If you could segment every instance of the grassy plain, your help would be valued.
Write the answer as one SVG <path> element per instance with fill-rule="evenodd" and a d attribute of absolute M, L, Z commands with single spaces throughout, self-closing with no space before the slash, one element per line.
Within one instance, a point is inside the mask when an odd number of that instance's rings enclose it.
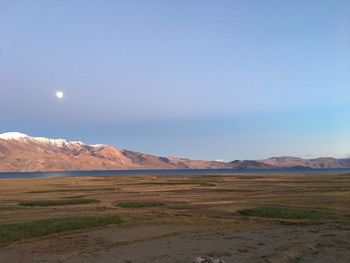
<path fill-rule="evenodd" d="M 125 249 L 125 244 L 147 243 L 157 239 L 191 234 L 220 233 L 224 236 L 230 233 L 250 233 L 260 230 L 280 229 L 284 231 L 289 227 L 295 227 L 295 231 L 299 231 L 300 226 L 332 229 L 349 228 L 350 216 L 350 176 L 346 174 L 292 174 L 243 174 L 221 175 L 161 176 L 147 175 L 137 176 L 79 177 L 35 178 L 31 179 L 0 179 L 0 256 L 0 260 L 10 260 L 7 262 L 21 262 L 17 255 L 25 255 L 30 249 L 30 244 L 21 242 L 30 239 L 33 247 L 52 245 L 49 249 L 35 251 L 39 262 L 42 257 L 52 256 L 52 262 L 56 262 L 57 244 L 67 248 L 60 252 L 60 258 L 74 252 L 87 253 L 92 249 L 100 251 L 107 248 L 117 251 L 122 258 L 121 248 Z M 231 250 L 224 255 L 218 256 L 227 260 L 238 259 L 245 263 L 245 258 L 234 254 Z M 135 257 L 130 259 L 125 251 L 123 259 L 138 263 L 137 253 L 129 252 Z M 174 262 L 172 257 L 160 259 L 151 262 Z M 84 259 L 87 263 L 102 259 L 92 256 Z M 79 245 L 82 234 L 86 235 L 83 246 Z M 139 251 L 140 260 L 145 260 L 144 252 Z M 192 251 L 184 254 L 185 258 L 196 253 Z M 222 237 L 216 237 L 213 243 L 222 241 Z M 228 240 L 222 243 L 224 247 L 231 244 Z M 80 260 L 71 258 L 72 263 Z M 272 256 L 275 248 L 270 248 Z M 248 256 L 255 256 L 252 251 Z M 109 258 L 103 258 L 107 263 Z"/>

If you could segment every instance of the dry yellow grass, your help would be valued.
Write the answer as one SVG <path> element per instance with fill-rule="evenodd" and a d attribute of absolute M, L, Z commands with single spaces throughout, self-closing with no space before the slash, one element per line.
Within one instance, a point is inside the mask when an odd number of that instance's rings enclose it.
<path fill-rule="evenodd" d="M 235 175 L 160 176 L 156 178 L 151 175 L 141 176 L 89 177 L 70 177 L 19 179 L 1 179 L 0 190 L 0 223 L 18 222 L 36 219 L 93 214 L 113 213 L 122 214 L 165 214 L 170 216 L 175 215 L 199 215 L 221 217 L 231 217 L 240 209 L 259 206 L 281 206 L 328 209 L 332 209 L 342 213 L 350 213 L 350 176 L 340 174 L 237 174 Z M 26 201 L 71 199 L 78 198 L 98 199 L 99 203 L 68 206 L 44 207 L 36 207 L 26 208 L 18 206 L 19 202 Z M 136 211 L 127 207 L 115 206 L 115 203 L 122 201 L 148 201 L 165 203 L 166 205 L 151 207 L 142 207 Z"/>

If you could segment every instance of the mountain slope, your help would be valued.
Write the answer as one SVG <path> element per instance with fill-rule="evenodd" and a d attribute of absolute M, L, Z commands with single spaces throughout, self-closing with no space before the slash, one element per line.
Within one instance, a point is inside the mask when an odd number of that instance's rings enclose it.
<path fill-rule="evenodd" d="M 93 145 L 86 144 L 80 141 L 71 141 L 64 139 L 53 139 L 42 137 L 33 137 L 20 133 L 13 132 L 9 133 L 0 134 L 0 172 L 33 171 L 63 171 L 86 170 L 105 170 L 128 169 L 188 169 L 186 168 L 201 169 L 219 168 L 226 169 L 267 169 L 296 167 L 319 168 L 350 168 L 350 159 L 321 158 L 313 159 L 305 159 L 294 157 L 274 157 L 262 160 L 236 160 L 231 162 L 192 160 L 183 158 L 171 157 L 159 157 L 154 155 L 141 153 L 118 148 L 103 144 Z"/>
<path fill-rule="evenodd" d="M 259 161 L 261 162 L 269 165 L 276 166 L 283 168 L 294 167 L 299 167 L 320 168 L 349 168 L 350 166 L 350 159 L 337 159 L 329 157 L 325 157 L 312 159 L 304 159 L 296 157 L 291 157 L 288 156 L 284 157 L 274 157 Z"/>
<path fill-rule="evenodd" d="M 0 171 L 58 171 L 81 170 L 101 170 L 124 169 L 165 169 L 188 168 L 228 168 L 225 164 L 221 162 L 193 161 L 188 159 L 184 159 L 172 157 L 167 158 L 125 150 L 106 145 L 89 145 L 79 141 L 70 141 L 63 139 L 52 139 L 41 137 L 32 137 L 19 133 L 6 133 L 0 135 Z"/>

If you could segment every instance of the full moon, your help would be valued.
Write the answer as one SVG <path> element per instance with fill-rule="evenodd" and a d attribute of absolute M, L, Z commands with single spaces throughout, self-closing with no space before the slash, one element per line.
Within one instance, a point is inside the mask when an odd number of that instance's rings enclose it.
<path fill-rule="evenodd" d="M 62 99 L 64 95 L 65 94 L 61 91 L 57 91 L 59 92 L 56 92 L 56 97 L 60 99 Z"/>

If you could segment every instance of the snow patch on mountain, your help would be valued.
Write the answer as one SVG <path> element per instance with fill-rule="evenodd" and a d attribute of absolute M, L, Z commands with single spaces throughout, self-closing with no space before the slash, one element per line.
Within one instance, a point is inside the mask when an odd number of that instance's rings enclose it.
<path fill-rule="evenodd" d="M 23 133 L 15 132 L 8 132 L 0 134 L 0 139 L 9 140 L 17 140 L 17 139 L 29 137 L 29 136 Z"/>
<path fill-rule="evenodd" d="M 17 132 L 8 132 L 0 134 L 0 139 L 7 140 L 17 140 L 21 141 L 26 140 L 37 142 L 44 144 L 49 144 L 61 148 L 68 146 L 90 146 L 94 148 L 100 148 L 104 146 L 105 145 L 100 144 L 92 145 L 85 144 L 84 142 L 80 141 L 70 141 L 66 139 L 54 139 L 43 137 L 32 137 L 26 134 Z"/>

